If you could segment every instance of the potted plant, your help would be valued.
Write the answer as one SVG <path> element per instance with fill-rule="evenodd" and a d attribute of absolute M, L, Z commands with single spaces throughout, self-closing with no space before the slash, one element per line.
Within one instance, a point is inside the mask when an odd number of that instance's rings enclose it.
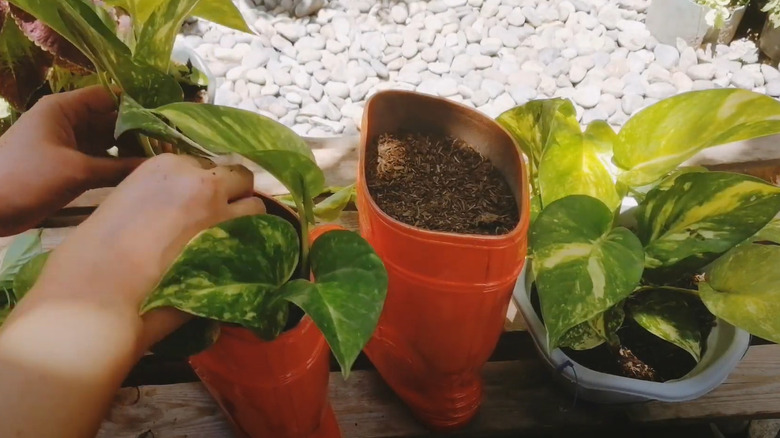
<path fill-rule="evenodd" d="M 453 429 L 463 426 L 476 414 L 483 394 L 480 370 L 492 352 L 501 333 L 514 284 L 524 261 L 529 214 L 526 170 L 515 144 L 505 130 L 483 114 L 451 101 L 414 92 L 386 91 L 375 94 L 366 104 L 362 129 L 357 195 L 360 231 L 384 262 L 390 279 L 387 300 L 376 331 L 365 351 L 385 381 L 410 406 L 415 416 L 433 429 Z"/>
<path fill-rule="evenodd" d="M 113 21 L 101 19 L 102 9 L 83 0 L 65 0 L 53 3 L 41 0 L 11 0 L 13 4 L 63 38 L 87 57 L 100 82 L 120 91 L 116 138 L 136 137 L 150 156 L 164 149 L 222 160 L 236 154 L 261 166 L 289 189 L 298 215 L 262 193 L 269 214 L 236 219 L 200 233 L 190 243 L 140 309 L 142 313 L 163 306 L 172 306 L 197 317 L 154 348 L 158 354 L 191 355 L 215 343 L 212 349 L 191 358 L 193 366 L 231 420 L 239 436 L 271 436 L 280 437 L 339 436 L 338 427 L 327 403 L 328 343 L 345 376 L 374 329 L 385 299 L 387 276 L 382 262 L 361 236 L 344 230 L 323 230 L 310 234 L 316 211 L 339 210 L 339 203 L 331 200 L 316 210 L 313 199 L 323 191 L 324 177 L 306 143 L 290 129 L 252 112 L 184 100 L 185 96 L 170 59 L 177 30 L 187 16 L 196 12 L 218 13 L 235 10 L 230 0 L 203 0 L 139 2 L 116 1 L 133 20 L 125 32 L 111 28 Z M 14 293 L 20 300 L 45 262 L 46 253 L 30 260 L 20 271 Z"/>
<path fill-rule="evenodd" d="M 680 94 L 660 102 L 633 116 L 617 134 L 603 122 L 594 122 L 582 133 L 570 102 L 563 100 L 534 101 L 500 115 L 498 121 L 517 137 L 534 170 L 533 200 L 539 211 L 530 228 L 530 268 L 518 282 L 514 294 L 540 353 L 583 398 L 600 402 L 623 402 L 645 400 L 683 401 L 701 396 L 723 382 L 750 344 L 748 332 L 775 341 L 780 340 L 776 303 L 780 287 L 770 256 L 778 249 L 777 223 L 769 223 L 780 210 L 780 189 L 748 175 L 677 167 L 702 148 L 779 133 L 780 103 L 764 95 L 732 88 Z"/>
<path fill-rule="evenodd" d="M 648 9 L 645 24 L 652 35 L 661 43 L 675 45 L 678 38 L 682 39 L 690 46 L 697 47 L 704 43 L 728 44 L 732 41 L 741 21 L 750 0 L 653 0 Z"/>
<path fill-rule="evenodd" d="M 767 16 L 759 38 L 759 47 L 761 51 L 775 61 L 780 60 L 780 3 L 776 0 L 767 0 L 760 11 L 767 13 Z"/>

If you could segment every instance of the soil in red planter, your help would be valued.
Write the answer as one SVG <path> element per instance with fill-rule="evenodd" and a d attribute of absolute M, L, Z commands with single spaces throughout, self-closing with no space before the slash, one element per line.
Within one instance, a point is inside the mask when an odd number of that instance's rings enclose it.
<path fill-rule="evenodd" d="M 375 148 L 370 148 L 367 157 L 367 182 L 370 193 L 380 209 L 398 221 L 424 229 L 465 234 L 494 235 L 506 234 L 516 227 L 519 219 L 518 209 L 513 192 L 504 178 L 491 162 L 461 139 L 431 134 L 405 133 L 380 135 Z"/>
<path fill-rule="evenodd" d="M 561 349 L 568 357 L 581 365 L 599 372 L 639 379 L 662 382 L 683 377 L 696 366 L 696 362 L 688 352 L 654 335 L 643 328 L 627 315 L 624 323 L 618 332 L 623 349 L 618 353 L 605 344 L 592 349 L 579 351 L 566 348 Z M 706 348 L 706 340 L 714 324 L 714 318 L 700 301 L 691 298 L 691 306 L 696 311 L 702 333 L 702 355 Z M 531 302 L 536 313 L 542 319 L 537 289 L 534 285 L 531 294 Z"/>

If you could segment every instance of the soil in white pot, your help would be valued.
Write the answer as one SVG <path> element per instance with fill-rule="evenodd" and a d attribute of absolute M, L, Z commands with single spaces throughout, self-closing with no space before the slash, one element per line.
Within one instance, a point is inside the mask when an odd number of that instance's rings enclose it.
<path fill-rule="evenodd" d="M 367 184 L 372 197 L 381 210 L 398 221 L 424 229 L 465 234 L 494 235 L 507 234 L 517 226 L 519 215 L 514 195 L 505 179 L 492 163 L 461 139 L 433 134 L 409 133 L 380 135 L 376 146 L 368 151 Z"/>
<path fill-rule="evenodd" d="M 627 314 L 626 318 L 618 333 L 621 343 L 620 351 L 616 351 L 605 343 L 592 349 L 579 351 L 568 348 L 561 349 L 567 356 L 582 366 L 596 371 L 619 376 L 659 382 L 681 378 L 690 372 L 696 366 L 696 362 L 688 352 L 654 335 L 643 328 Z M 696 313 L 702 341 L 702 355 L 706 348 L 706 340 L 716 320 L 702 303 L 694 297 L 690 297 L 689 305 Z M 531 302 L 536 313 L 542 319 L 538 294 L 534 284 L 531 293 Z"/>

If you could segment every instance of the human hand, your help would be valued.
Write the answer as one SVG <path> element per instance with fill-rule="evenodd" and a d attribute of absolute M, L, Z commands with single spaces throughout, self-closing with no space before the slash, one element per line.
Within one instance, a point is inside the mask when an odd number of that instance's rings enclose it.
<path fill-rule="evenodd" d="M 63 207 L 88 189 L 115 185 L 141 163 L 143 159 L 133 158 L 110 158 L 106 151 L 115 144 L 113 133 L 117 115 L 114 97 L 103 86 L 94 86 L 44 97 L 19 119 L 0 139 L 0 235 L 9 235 L 18 233 L 36 225 L 45 218 Z"/>
<path fill-rule="evenodd" d="M 187 156 L 164 154 L 147 161 L 125 179 L 100 207 L 65 240 L 51 255 L 39 281 L 24 301 L 47 294 L 97 302 L 120 313 L 137 316 L 141 302 L 158 283 L 186 245 L 198 232 L 235 217 L 265 213 L 265 208 L 261 200 L 253 196 L 253 174 L 243 166 L 215 166 L 210 162 Z M 186 320 L 181 313 L 172 309 L 147 314 L 135 329 L 141 331 L 141 350 L 145 349 L 172 331 Z"/>

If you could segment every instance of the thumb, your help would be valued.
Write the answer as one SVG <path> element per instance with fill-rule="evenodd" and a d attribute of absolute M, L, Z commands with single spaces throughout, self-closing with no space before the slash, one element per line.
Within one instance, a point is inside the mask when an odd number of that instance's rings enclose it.
<path fill-rule="evenodd" d="M 88 165 L 90 177 L 87 185 L 87 189 L 110 187 L 117 185 L 129 174 L 145 161 L 145 158 L 103 158 L 91 157 Z"/>

